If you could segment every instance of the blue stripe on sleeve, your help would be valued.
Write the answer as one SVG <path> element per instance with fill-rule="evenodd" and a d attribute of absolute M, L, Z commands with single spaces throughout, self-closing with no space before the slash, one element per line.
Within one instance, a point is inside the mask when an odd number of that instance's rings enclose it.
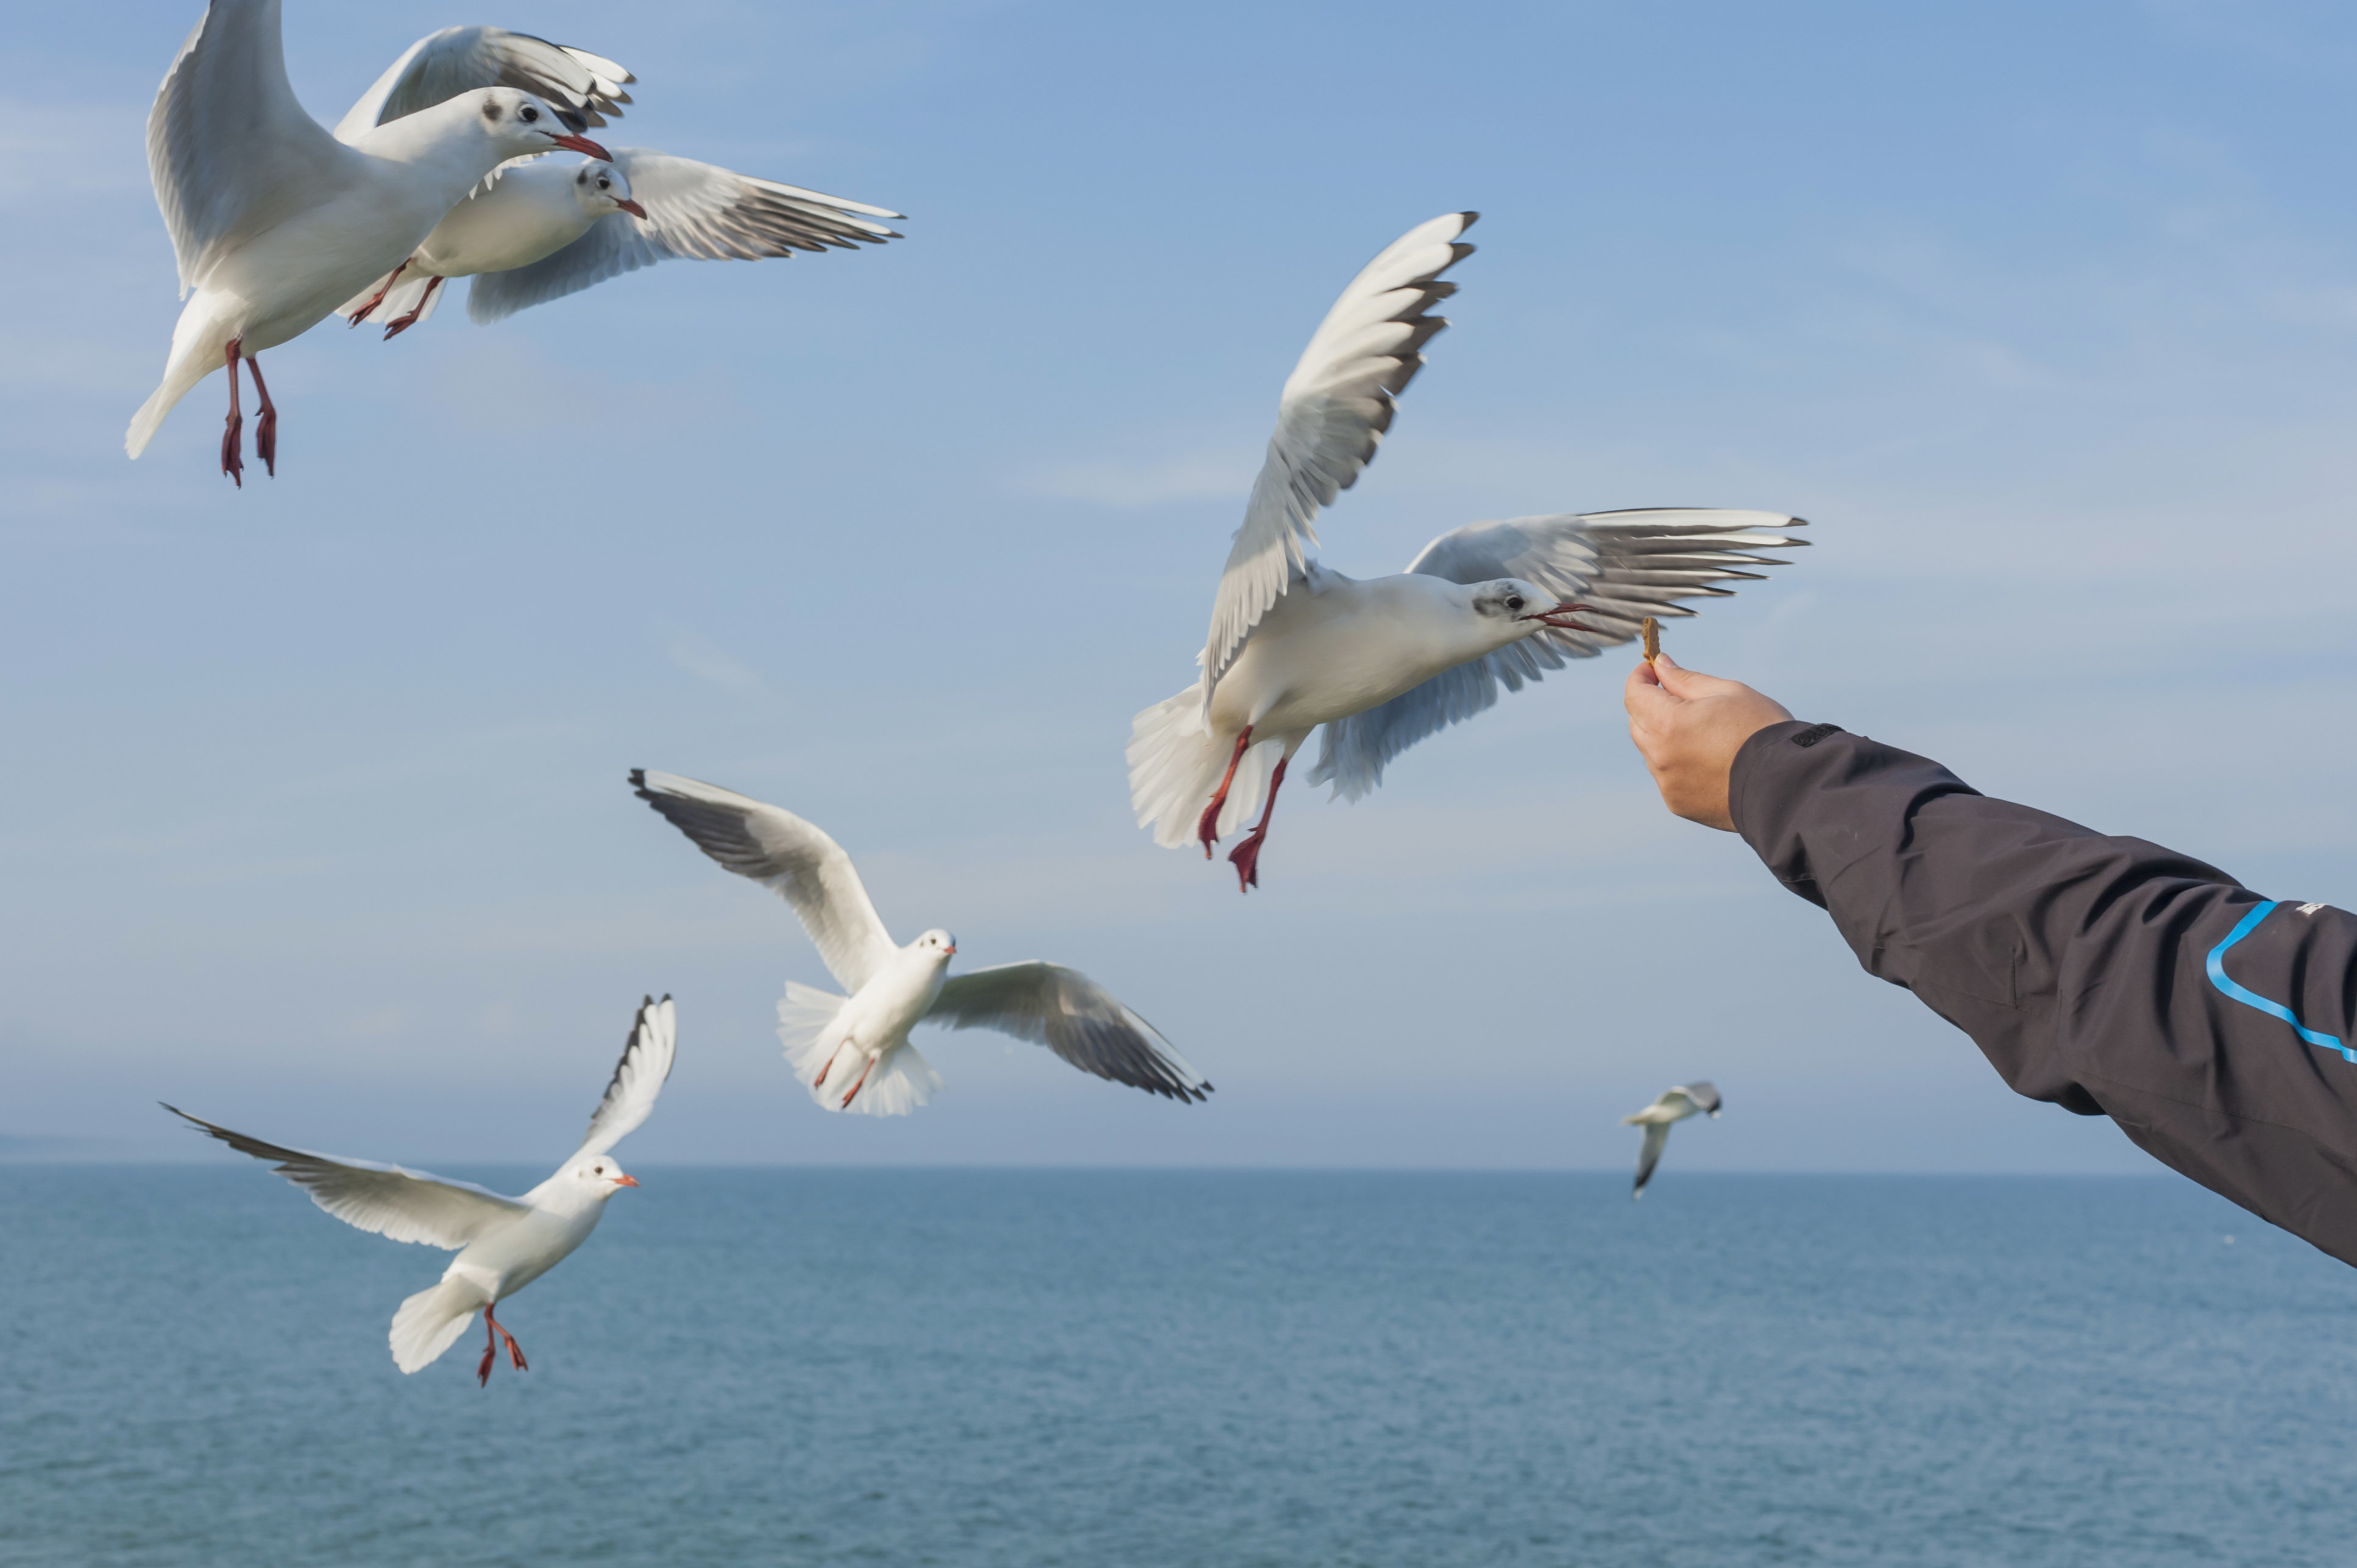
<path fill-rule="evenodd" d="M 2279 901 L 2266 901 L 2255 906 L 2219 945 L 2207 954 L 2206 972 L 2212 984 L 2225 996 L 2287 1023 L 2309 1044 L 2338 1051 L 2345 1059 L 2357 1064 L 2357 1050 L 2328 1035 L 2306 1028 L 2287 1007 L 2255 993 L 2227 976 L 2222 960 L 2226 951 L 2247 936 L 2279 905 Z"/>

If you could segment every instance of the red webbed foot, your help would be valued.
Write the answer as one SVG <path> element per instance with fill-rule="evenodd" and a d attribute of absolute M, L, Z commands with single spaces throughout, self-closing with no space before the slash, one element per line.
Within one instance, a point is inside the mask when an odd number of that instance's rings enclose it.
<path fill-rule="evenodd" d="M 1225 771 L 1197 826 L 1196 838 L 1202 847 L 1207 861 L 1213 857 L 1213 850 L 1219 836 L 1218 822 L 1228 799 L 1241 759 L 1251 744 L 1253 730 L 1251 725 L 1246 725 L 1237 738 Z"/>
<path fill-rule="evenodd" d="M 266 474 L 274 478 L 276 413 L 261 372 L 257 357 L 246 360 L 246 364 L 255 384 L 259 406 L 255 444 L 257 455 L 264 463 Z"/>

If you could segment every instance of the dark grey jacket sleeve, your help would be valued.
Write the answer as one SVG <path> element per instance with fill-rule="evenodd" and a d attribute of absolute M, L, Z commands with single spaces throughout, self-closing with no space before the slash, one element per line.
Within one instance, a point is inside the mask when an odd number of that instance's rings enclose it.
<path fill-rule="evenodd" d="M 1824 725 L 1787 722 L 1759 732 L 1738 752 L 1729 786 L 1736 828 L 1787 888 L 1825 908 L 1867 972 L 1903 987 L 1970 1036 L 2016 1091 L 2084 1114 L 2109 1114 L 2131 1139 L 2169 1165 L 2341 1260 L 2357 1265 L 2357 1059 L 2347 1049 L 2357 1026 L 2357 917 L 2317 904 L 2270 903 L 2218 869 L 2139 839 L 2105 836 L 2054 816 L 1979 795 L 1939 764 Z"/>

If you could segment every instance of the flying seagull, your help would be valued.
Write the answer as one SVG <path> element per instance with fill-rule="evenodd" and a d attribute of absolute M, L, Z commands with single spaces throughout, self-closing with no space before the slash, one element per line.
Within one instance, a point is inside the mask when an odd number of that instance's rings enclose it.
<path fill-rule="evenodd" d="M 610 1156 L 611 1148 L 645 1121 L 673 1065 L 675 1037 L 673 1003 L 646 999 L 581 1145 L 550 1178 L 518 1198 L 396 1165 L 336 1157 L 276 1145 L 165 1107 L 240 1152 L 270 1161 L 327 1212 L 367 1232 L 457 1251 L 437 1285 L 405 1299 L 393 1319 L 388 1340 L 399 1370 L 411 1374 L 436 1359 L 457 1340 L 479 1308 L 486 1325 L 486 1344 L 477 1373 L 486 1386 L 502 1339 L 517 1369 L 529 1369 L 517 1340 L 494 1316 L 494 1306 L 544 1273 L 582 1244 L 599 1222 L 606 1201 L 622 1187 L 639 1186 Z"/>
<path fill-rule="evenodd" d="M 1698 1081 L 1690 1085 L 1674 1086 L 1643 1110 L 1621 1119 L 1622 1125 L 1641 1125 L 1645 1129 L 1636 1170 L 1632 1199 L 1641 1198 L 1662 1156 L 1672 1123 L 1703 1112 L 1715 1119 L 1720 1115 L 1722 1100 L 1715 1086 L 1707 1081 Z"/>
<path fill-rule="evenodd" d="M 985 1027 L 1048 1047 L 1066 1062 L 1093 1075 L 1178 1101 L 1202 1101 L 1212 1088 L 1143 1018 L 1078 971 L 1039 961 L 1000 965 L 950 978 L 945 972 L 957 942 L 946 929 L 928 929 L 905 946 L 893 942 L 845 851 L 819 828 L 782 810 L 715 786 L 661 772 L 633 770 L 629 779 L 635 791 L 721 866 L 769 887 L 788 900 L 846 997 L 790 982 L 779 1007 L 779 1036 L 797 1076 L 820 1105 L 830 1110 L 894 1116 L 926 1103 L 942 1080 L 907 1038 L 920 1022 L 952 1028 Z"/>
<path fill-rule="evenodd" d="M 509 159 L 564 147 L 603 158 L 606 149 L 578 133 L 597 93 L 574 94 L 571 77 L 542 57 L 544 49 L 578 68 L 572 53 L 518 34 L 499 36 L 521 43 L 462 51 L 446 61 L 455 80 L 435 102 L 338 138 L 301 108 L 285 76 L 278 0 L 212 0 L 163 79 L 147 124 L 147 153 L 156 199 L 174 243 L 184 306 L 160 383 L 126 430 L 125 452 L 136 459 L 174 406 L 215 369 L 229 371 L 230 406 L 221 448 L 221 471 L 242 487 L 242 424 L 237 371 L 242 360 L 253 373 L 259 406 L 255 452 L 274 475 L 276 413 L 259 370 L 258 354 L 298 337 L 403 259 L 485 177 Z"/>
<path fill-rule="evenodd" d="M 431 317 L 445 279 L 472 276 L 468 315 L 482 325 L 665 260 L 752 260 L 878 244 L 902 236 L 878 220 L 902 216 L 882 209 L 651 150 L 616 147 L 608 162 L 579 163 L 544 157 L 504 165 L 479 191 L 457 205 L 398 268 L 339 309 L 355 327 L 366 318 L 383 321 L 387 339 Z"/>
<path fill-rule="evenodd" d="M 1400 575 L 1355 580 L 1312 559 L 1317 512 L 1355 482 L 1394 420 L 1397 397 L 1423 365 L 1422 348 L 1448 323 L 1429 310 L 1457 288 L 1439 275 L 1474 250 L 1459 239 L 1477 216 L 1467 211 L 1432 219 L 1389 245 L 1346 287 L 1283 386 L 1275 430 L 1223 571 L 1196 684 L 1135 715 L 1127 753 L 1133 810 L 1165 848 L 1200 843 L 1206 856 L 1266 798 L 1267 809 L 1230 856 L 1243 889 L 1257 885 L 1257 863 L 1289 759 L 1321 725 L 1324 746 L 1309 778 L 1347 800 L 1370 793 L 1399 752 L 1566 663 L 1636 637 L 1643 618 L 1692 615 L 1678 600 L 1729 595 L 1718 583 L 1760 576 L 1742 568 L 1779 564 L 1752 553 L 1804 543 L 1785 534 L 1803 520 L 1765 511 L 1674 509 L 1537 516 L 1462 526 L 1432 541 Z"/>

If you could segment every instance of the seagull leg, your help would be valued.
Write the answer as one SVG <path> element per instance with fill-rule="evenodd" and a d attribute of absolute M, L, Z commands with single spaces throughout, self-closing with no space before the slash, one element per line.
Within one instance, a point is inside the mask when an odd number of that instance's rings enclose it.
<path fill-rule="evenodd" d="M 859 1092 L 877 1058 L 871 1058 L 863 1069 L 857 1079 L 845 1095 L 840 1107 L 846 1110 L 852 1101 Z"/>
<path fill-rule="evenodd" d="M 495 1364 L 497 1347 L 495 1328 L 488 1305 L 485 1310 L 486 1332 L 486 1346 L 479 1365 L 479 1386 L 487 1386 L 489 1378 Z"/>
<path fill-rule="evenodd" d="M 1261 820 L 1243 841 L 1237 845 L 1229 857 L 1240 875 L 1240 893 L 1257 885 L 1257 856 L 1267 834 L 1276 796 L 1285 777 L 1289 758 L 1281 759 L 1272 776 L 1267 801 Z"/>
<path fill-rule="evenodd" d="M 257 455 L 264 461 L 267 475 L 274 478 L 274 456 L 276 413 L 263 379 L 257 356 L 245 360 L 254 382 L 260 408 L 255 440 Z"/>
<path fill-rule="evenodd" d="M 381 306 L 409 263 L 409 258 L 405 258 L 388 276 L 382 287 L 349 318 L 348 327 L 356 327 Z"/>
<path fill-rule="evenodd" d="M 416 322 L 423 311 L 431 301 L 436 291 L 445 280 L 438 274 L 429 279 L 425 292 L 414 307 L 388 325 L 383 337 L 387 341 Z"/>
<path fill-rule="evenodd" d="M 239 371 L 242 338 L 229 340 L 225 349 L 225 359 L 230 384 L 230 403 L 221 446 L 221 472 L 242 489 L 242 416 L 240 409 Z"/>
<path fill-rule="evenodd" d="M 518 1343 L 504 1326 L 497 1324 L 493 1312 L 493 1304 L 487 1302 L 483 1309 L 487 1328 L 487 1347 L 479 1374 L 485 1384 L 495 1358 L 495 1346 L 489 1342 L 490 1334 L 495 1333 L 505 1342 L 514 1367 L 520 1370 L 528 1370 L 528 1365 Z"/>
<path fill-rule="evenodd" d="M 1247 724 L 1238 737 L 1223 777 L 1214 792 L 1210 804 L 1200 819 L 1196 837 L 1203 847 L 1206 859 L 1211 859 L 1218 836 L 1218 821 L 1225 804 L 1241 759 L 1250 745 L 1254 728 Z"/>

